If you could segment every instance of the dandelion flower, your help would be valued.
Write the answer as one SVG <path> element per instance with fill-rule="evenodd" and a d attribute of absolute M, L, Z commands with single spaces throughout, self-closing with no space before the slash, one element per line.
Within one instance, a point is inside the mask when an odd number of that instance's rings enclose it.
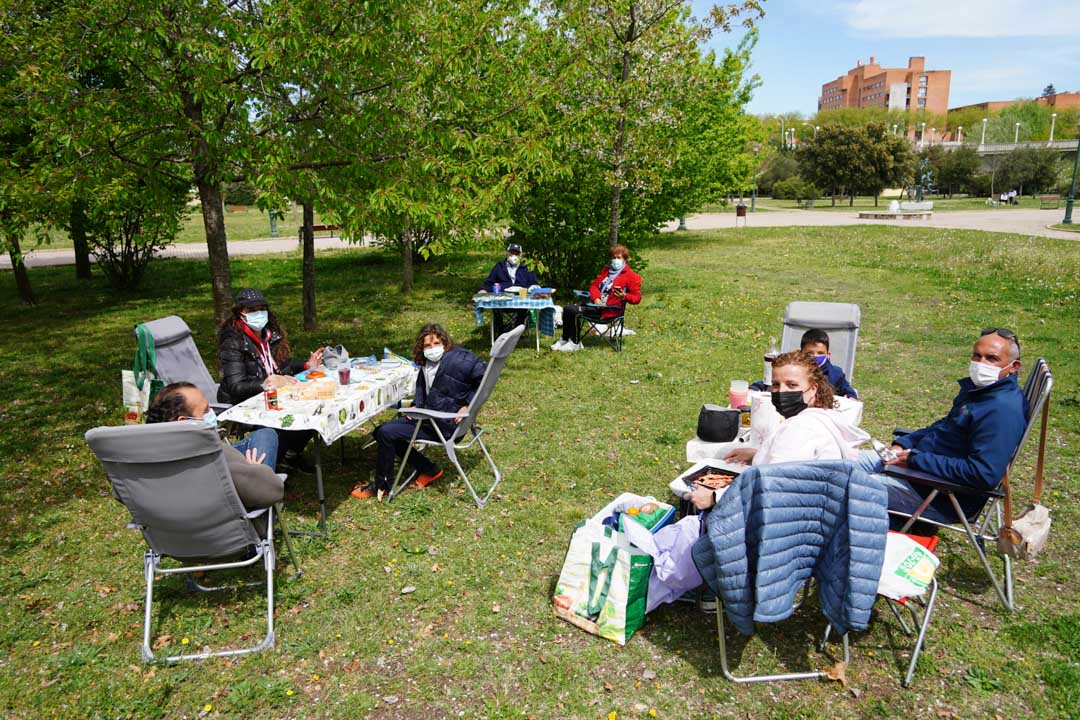
<path fill-rule="evenodd" d="M 212 706 L 210 703 L 206 703 L 208 704 L 205 704 L 203 709 L 204 713 L 208 713 L 212 711 Z"/>
<path fill-rule="evenodd" d="M 187 645 L 190 643 L 190 639 L 187 637 L 183 637 L 185 638 L 182 638 L 181 642 L 183 645 Z"/>

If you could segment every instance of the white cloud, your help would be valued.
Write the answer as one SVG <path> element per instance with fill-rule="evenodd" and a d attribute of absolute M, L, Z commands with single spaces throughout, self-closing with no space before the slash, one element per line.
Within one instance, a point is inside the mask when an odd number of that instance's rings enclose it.
<path fill-rule="evenodd" d="M 965 37 L 982 38 L 1005 37 L 1074 37 L 1080 27 L 1080 3 L 1075 0 L 1039 0 L 1031 2 L 988 0 L 908 0 L 898 3 L 893 0 L 856 0 L 837 8 L 853 30 L 883 37 Z"/>

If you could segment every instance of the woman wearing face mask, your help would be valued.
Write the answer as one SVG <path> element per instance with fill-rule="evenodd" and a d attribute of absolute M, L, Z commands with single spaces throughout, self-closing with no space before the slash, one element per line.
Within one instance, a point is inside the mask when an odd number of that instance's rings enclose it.
<path fill-rule="evenodd" d="M 235 405 L 267 389 L 297 382 L 293 375 L 309 368 L 317 367 L 321 363 L 322 349 L 312 352 L 306 362 L 290 359 L 290 348 L 286 333 L 260 290 L 249 288 L 240 291 L 230 318 L 223 323 L 218 332 L 218 360 L 223 374 L 218 393 L 218 402 Z M 308 431 L 279 431 L 280 442 L 283 453 L 282 463 L 310 473 L 314 469 L 303 460 L 300 454 L 312 434 Z"/>
<path fill-rule="evenodd" d="M 522 263 L 522 248 L 520 244 L 510 243 L 507 247 L 506 258 L 495 263 L 478 294 L 493 293 L 497 284 L 503 290 L 512 287 L 530 288 L 540 286 L 536 273 Z M 503 310 L 495 309 L 493 313 L 494 331 L 497 336 L 526 321 L 528 310 Z"/>
<path fill-rule="evenodd" d="M 454 344 L 445 330 L 439 324 L 427 324 L 419 331 L 414 347 L 414 361 L 419 367 L 415 388 L 415 407 L 450 413 L 463 413 L 467 411 L 486 371 L 486 364 L 478 357 L 466 349 Z M 403 457 L 415 430 L 415 420 L 401 417 L 379 426 L 374 433 L 378 448 L 376 469 L 374 482 L 357 486 L 350 494 L 357 499 L 380 498 L 393 487 L 395 457 Z M 409 455 L 408 462 L 412 466 L 414 479 L 419 487 L 426 487 L 443 475 L 443 470 L 415 449 Z M 459 420 L 440 420 L 438 425 L 444 437 L 449 437 Z M 417 437 L 430 440 L 438 439 L 426 422 Z"/>
<path fill-rule="evenodd" d="M 594 305 L 624 306 L 628 303 L 637 305 L 641 302 L 642 278 L 629 267 L 629 250 L 623 245 L 614 245 L 609 250 L 610 262 L 600 272 L 590 286 L 589 293 L 590 303 Z M 562 339 L 551 346 L 553 350 L 571 352 L 584 348 L 578 335 L 578 315 L 601 320 L 617 316 L 620 312 L 616 310 L 604 310 L 586 305 L 570 305 L 563 308 Z"/>

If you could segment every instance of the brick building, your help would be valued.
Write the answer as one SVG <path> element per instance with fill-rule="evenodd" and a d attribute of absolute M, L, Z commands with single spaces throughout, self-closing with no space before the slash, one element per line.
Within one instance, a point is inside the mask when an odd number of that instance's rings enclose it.
<path fill-rule="evenodd" d="M 1075 108 L 1080 108 L 1080 92 L 1061 92 L 1050 95 L 1035 98 L 1035 102 L 1049 107 L 1055 110 L 1059 110 Z M 1007 101 L 990 101 L 950 108 L 950 112 L 961 111 L 971 109 L 979 109 L 985 112 L 995 112 L 1012 105 L 1031 101 L 1024 99 L 1018 99 Z"/>
<path fill-rule="evenodd" d="M 890 110 L 913 111 L 922 110 L 942 115 L 947 113 L 951 70 L 925 70 L 925 57 L 918 56 L 910 57 L 907 68 L 881 68 L 872 55 L 868 64 L 862 64 L 861 60 L 845 75 L 823 85 L 818 104 L 818 111 L 850 107 L 861 108 L 878 107 Z"/>

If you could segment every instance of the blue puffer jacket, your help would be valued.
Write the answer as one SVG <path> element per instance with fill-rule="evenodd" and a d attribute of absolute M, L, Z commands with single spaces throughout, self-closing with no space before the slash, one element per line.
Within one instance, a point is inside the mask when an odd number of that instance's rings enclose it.
<path fill-rule="evenodd" d="M 693 545 L 692 554 L 700 574 L 722 601 L 728 618 L 743 635 L 753 635 L 755 622 L 777 622 L 790 616 L 797 591 L 810 576 L 818 579 L 821 610 L 839 633 L 865 629 L 876 594 L 884 553 L 888 523 L 886 510 L 887 494 L 883 487 L 849 461 L 837 460 L 806 463 L 788 463 L 753 467 L 741 474 L 720 498 L 706 519 L 706 533 Z"/>

